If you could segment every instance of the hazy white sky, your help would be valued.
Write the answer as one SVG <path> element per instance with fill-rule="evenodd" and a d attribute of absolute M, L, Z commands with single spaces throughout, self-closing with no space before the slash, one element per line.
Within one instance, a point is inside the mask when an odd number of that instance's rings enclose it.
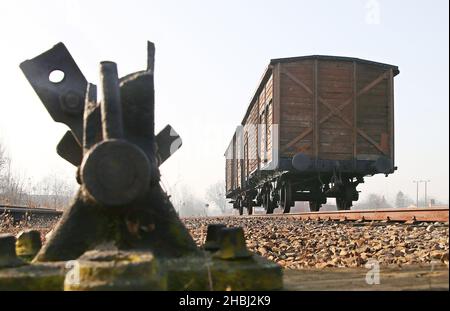
<path fill-rule="evenodd" d="M 401 72 L 395 79 L 396 164 L 400 169 L 388 178 L 383 176 L 368 178 L 360 188 L 364 193 L 375 192 L 392 198 L 399 189 L 415 198 L 413 179 L 430 179 L 429 195 L 448 202 L 449 158 L 449 88 L 449 21 L 447 0 L 423 1 L 385 1 L 377 0 L 314 1 L 90 1 L 63 0 L 59 1 L 0 1 L 1 67 L 0 86 L 0 139 L 7 145 L 17 170 L 36 179 L 55 172 L 72 177 L 75 169 L 55 154 L 55 146 L 67 129 L 64 125 L 54 123 L 18 67 L 20 62 L 41 53 L 60 41 L 64 42 L 89 81 L 96 83 L 98 78 L 98 63 L 103 60 L 112 60 L 118 63 L 120 75 L 146 68 L 146 39 L 156 43 L 156 126 L 158 130 L 170 123 L 183 137 L 183 146 L 162 168 L 164 184 L 185 183 L 198 195 L 211 183 L 224 178 L 224 151 L 242 117 L 262 73 L 271 58 L 318 54 L 349 56 L 398 65 Z"/>

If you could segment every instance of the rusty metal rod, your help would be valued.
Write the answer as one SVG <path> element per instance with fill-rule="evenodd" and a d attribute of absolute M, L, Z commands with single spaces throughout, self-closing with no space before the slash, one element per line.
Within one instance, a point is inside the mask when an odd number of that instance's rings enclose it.
<path fill-rule="evenodd" d="M 85 105 L 83 121 L 84 132 L 83 133 L 83 154 L 85 154 L 94 144 L 98 142 L 96 136 L 100 129 L 96 128 L 102 124 L 98 124 L 97 117 L 98 119 L 98 111 L 96 114 L 97 100 L 97 89 L 94 84 L 88 83 L 86 95 L 85 100 Z"/>
<path fill-rule="evenodd" d="M 147 71 L 154 73 L 155 55 L 155 44 L 149 41 L 147 43 Z"/>
<path fill-rule="evenodd" d="M 120 91 L 117 67 L 116 63 L 108 61 L 104 61 L 100 63 L 100 72 L 101 102 L 101 114 L 103 137 L 104 140 L 109 139 L 121 139 L 124 137 L 123 128 L 123 123 L 122 110 L 120 98 Z"/>
<path fill-rule="evenodd" d="M 33 214 L 47 214 L 54 215 L 58 216 L 62 214 L 62 211 L 61 211 L 54 209 L 38 207 L 36 208 L 31 208 L 26 206 L 4 205 L 0 205 L 0 215 L 5 214 L 26 214 L 24 213 Z"/>

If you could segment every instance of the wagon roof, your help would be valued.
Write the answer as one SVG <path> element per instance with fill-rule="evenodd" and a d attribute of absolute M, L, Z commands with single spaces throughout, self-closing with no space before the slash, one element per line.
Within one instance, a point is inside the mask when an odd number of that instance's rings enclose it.
<path fill-rule="evenodd" d="M 311 55 L 307 56 L 299 56 L 295 57 L 281 58 L 271 59 L 269 65 L 264 72 L 252 97 L 242 122 L 244 124 L 250 112 L 252 106 L 256 98 L 272 72 L 272 66 L 278 63 L 288 63 L 311 59 L 326 60 L 339 61 L 356 62 L 371 65 L 382 67 L 389 69 L 393 69 L 394 76 L 398 75 L 400 71 L 399 72 L 398 66 L 357 58 L 351 57 L 336 56 L 322 55 Z"/>
<path fill-rule="evenodd" d="M 399 74 L 398 66 L 377 62 L 372 61 L 358 58 L 350 57 L 337 56 L 321 55 L 310 55 L 308 56 L 302 56 L 283 58 L 271 59 L 270 64 L 273 65 L 279 63 L 287 63 L 294 62 L 311 59 L 339 61 L 355 62 L 382 67 L 393 69 L 395 75 Z"/>

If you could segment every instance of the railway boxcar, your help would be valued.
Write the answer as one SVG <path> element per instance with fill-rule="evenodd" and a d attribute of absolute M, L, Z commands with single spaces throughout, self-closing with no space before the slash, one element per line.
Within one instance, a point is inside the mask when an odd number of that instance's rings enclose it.
<path fill-rule="evenodd" d="M 242 215 L 244 208 L 251 214 L 254 206 L 263 206 L 267 213 L 272 213 L 277 206 L 287 213 L 296 201 L 309 201 L 311 211 L 318 211 L 328 198 L 335 198 L 338 210 L 348 210 L 358 198 L 357 185 L 364 182 L 364 177 L 376 174 L 390 174 L 395 171 L 394 160 L 394 78 L 399 72 L 398 67 L 391 65 L 354 58 L 329 56 L 305 56 L 271 60 L 254 94 L 241 124 L 237 129 L 226 151 L 226 195 Z"/>

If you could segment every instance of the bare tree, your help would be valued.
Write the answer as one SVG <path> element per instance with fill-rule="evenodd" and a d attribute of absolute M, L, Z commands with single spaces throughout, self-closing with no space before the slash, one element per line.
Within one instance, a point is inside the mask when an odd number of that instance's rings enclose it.
<path fill-rule="evenodd" d="M 406 207 L 412 204 L 413 204 L 413 200 L 402 192 L 403 191 L 399 191 L 396 196 L 395 202 L 395 206 L 398 208 L 402 207 Z"/>
<path fill-rule="evenodd" d="M 7 163 L 9 162 L 9 158 L 8 158 L 6 153 L 6 149 L 0 140 L 0 196 L 4 191 L 6 182 L 5 179 L 5 174 Z"/>
<path fill-rule="evenodd" d="M 31 201 L 40 206 L 44 206 L 56 209 L 60 209 L 65 207 L 69 203 L 75 192 L 75 188 L 72 184 L 68 182 L 67 178 L 57 173 L 53 173 L 45 177 L 33 188 L 33 192 Z"/>
<path fill-rule="evenodd" d="M 26 195 L 24 179 L 18 174 L 13 174 L 12 163 L 10 158 L 7 154 L 6 148 L 0 141 L 0 201 L 9 204 L 21 204 Z"/>
<path fill-rule="evenodd" d="M 191 191 L 188 186 L 181 184 L 177 183 L 176 187 L 171 187 L 174 189 L 169 189 L 170 199 L 175 209 L 180 216 L 207 216 L 205 207 L 205 203 L 194 194 Z"/>
<path fill-rule="evenodd" d="M 223 215 L 224 214 L 225 214 L 227 206 L 227 202 L 225 194 L 225 185 L 224 181 L 219 181 L 214 184 L 213 184 L 207 189 L 206 194 L 206 200 L 211 203 L 212 203 L 219 208 Z"/>
<path fill-rule="evenodd" d="M 6 166 L 6 161 L 7 157 L 6 154 L 6 150 L 1 141 L 0 142 L 0 175 L 1 177 L 5 164 Z"/>
<path fill-rule="evenodd" d="M 373 208 L 377 209 L 382 208 L 389 208 L 391 207 L 389 203 L 386 200 L 384 196 L 382 196 L 374 194 L 370 194 L 368 199 L 369 205 L 370 206 Z"/>
<path fill-rule="evenodd" d="M 387 201 L 384 196 L 372 193 L 368 195 L 367 199 L 360 203 L 358 203 L 355 207 L 358 209 L 375 209 L 390 208 L 392 207 Z"/>

